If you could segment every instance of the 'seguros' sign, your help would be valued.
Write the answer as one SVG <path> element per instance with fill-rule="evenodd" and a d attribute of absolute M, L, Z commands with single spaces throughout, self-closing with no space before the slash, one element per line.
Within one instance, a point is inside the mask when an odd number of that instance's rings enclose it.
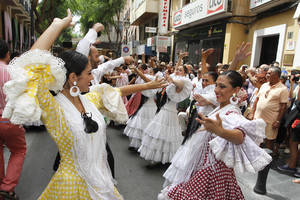
<path fill-rule="evenodd" d="M 194 22 L 211 16 L 225 12 L 227 7 L 228 0 L 197 0 L 185 6 L 181 9 L 174 12 L 173 19 L 173 26 L 174 28 Z"/>

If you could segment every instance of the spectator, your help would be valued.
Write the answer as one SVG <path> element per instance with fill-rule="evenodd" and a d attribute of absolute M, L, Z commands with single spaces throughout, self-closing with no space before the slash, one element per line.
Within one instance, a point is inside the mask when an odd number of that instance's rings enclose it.
<path fill-rule="evenodd" d="M 10 76 L 7 69 L 7 65 L 10 60 L 10 55 L 7 43 L 0 39 L 0 77 L 1 75 L 0 84 L 0 140 L 0 196 L 4 197 L 8 199 L 17 199 L 17 196 L 14 191 L 15 188 L 18 183 L 21 173 L 25 157 L 26 151 L 25 131 L 22 126 L 18 125 L 11 124 L 9 120 L 2 118 L 3 111 L 6 104 L 5 99 L 6 98 L 3 89 L 4 83 L 10 80 Z M 4 145 L 9 149 L 10 153 L 10 158 L 6 170 L 4 168 L 5 164 L 4 165 L 3 148 Z M 6 171 L 6 174 L 4 172 Z"/>
<path fill-rule="evenodd" d="M 281 119 L 285 112 L 288 101 L 288 91 L 287 87 L 280 82 L 281 69 L 278 67 L 271 67 L 268 71 L 266 75 L 268 82 L 262 85 L 258 94 L 255 102 L 253 108 L 254 118 L 257 119 L 261 118 L 266 122 L 267 126 L 265 131 L 266 135 L 265 144 L 267 149 L 273 150 L 273 143 L 277 136 L 280 123 Z"/>
<path fill-rule="evenodd" d="M 293 93 L 297 95 L 291 106 L 291 110 L 288 114 L 285 125 L 286 127 L 290 128 L 290 136 L 289 140 L 290 148 L 290 157 L 287 163 L 287 164 L 278 167 L 279 170 L 284 172 L 293 173 L 296 177 L 300 178 L 300 172 L 297 171 L 296 167 L 299 154 L 298 151 L 298 146 L 300 143 L 300 138 L 299 125 L 298 126 L 296 123 L 298 119 L 298 125 L 299 123 L 300 115 L 300 96 L 299 87 L 297 87 L 295 92 Z M 293 88 L 294 82 L 295 81 L 294 77 L 291 77 L 291 88 Z M 299 77 L 299 75 L 298 74 L 294 75 Z M 295 79 L 298 81 L 300 80 Z"/>

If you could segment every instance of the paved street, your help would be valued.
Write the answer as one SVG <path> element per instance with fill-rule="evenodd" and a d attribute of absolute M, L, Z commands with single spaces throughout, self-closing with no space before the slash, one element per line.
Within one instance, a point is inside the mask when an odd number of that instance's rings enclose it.
<path fill-rule="evenodd" d="M 127 150 L 128 144 L 128 138 L 122 135 L 122 129 L 112 128 L 108 128 L 107 132 L 109 139 L 109 143 L 114 153 L 116 164 L 116 178 L 118 182 L 117 187 L 126 200 L 156 200 L 157 194 L 160 190 L 164 181 L 162 175 L 167 166 L 163 166 L 155 169 L 150 169 L 146 168 L 147 162 L 139 158 L 137 154 Z M 57 151 L 55 144 L 45 130 L 31 129 L 26 133 L 26 137 L 28 149 L 26 158 L 20 183 L 16 190 L 19 195 L 21 200 L 36 200 L 50 180 L 53 173 L 52 167 Z M 245 196 L 246 200 L 298 200 L 300 195 L 299 185 L 294 184 L 290 181 L 294 178 L 284 175 L 283 175 L 274 170 L 270 170 L 268 182 L 268 195 L 264 196 L 255 194 L 252 190 L 256 180 L 256 175 L 248 174 L 238 174 L 237 178 Z M 8 156 L 8 151 L 6 150 L 5 155 Z"/>

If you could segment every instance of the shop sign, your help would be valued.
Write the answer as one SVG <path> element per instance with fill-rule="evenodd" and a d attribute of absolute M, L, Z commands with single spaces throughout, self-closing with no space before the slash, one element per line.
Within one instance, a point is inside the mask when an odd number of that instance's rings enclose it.
<path fill-rule="evenodd" d="M 122 46 L 122 50 L 121 54 L 122 58 L 124 56 L 129 56 L 130 54 L 130 48 L 131 50 L 130 45 L 123 44 Z"/>
<path fill-rule="evenodd" d="M 174 11 L 173 20 L 173 27 L 177 27 L 197 21 L 209 17 L 222 13 L 226 12 L 228 3 L 228 0 L 198 0 L 188 4 L 181 9 L 175 12 Z"/>
<path fill-rule="evenodd" d="M 162 36 L 156 36 L 156 51 L 161 52 L 162 52 L 166 53 L 167 51 L 167 47 L 171 45 L 170 43 L 171 39 L 170 37 Z"/>
<path fill-rule="evenodd" d="M 148 33 L 156 33 L 157 29 L 156 27 L 145 27 L 145 32 Z"/>
<path fill-rule="evenodd" d="M 250 9 L 252 9 L 262 5 L 271 1 L 273 0 L 251 0 L 250 3 Z"/>
<path fill-rule="evenodd" d="M 154 37 L 150 37 L 152 38 L 147 38 L 147 45 L 148 47 L 153 46 L 154 46 Z"/>
<path fill-rule="evenodd" d="M 224 9 L 224 0 L 209 0 L 207 12 L 207 14 L 210 14 L 215 13 L 219 11 Z"/>
<path fill-rule="evenodd" d="M 177 26 L 181 24 L 182 18 L 182 10 L 181 9 L 179 10 L 174 13 L 173 20 L 173 26 Z"/>
<path fill-rule="evenodd" d="M 158 23 L 158 32 L 163 35 L 168 33 L 168 28 L 169 12 L 169 4 L 170 4 L 169 0 L 160 0 L 159 18 Z"/>
<path fill-rule="evenodd" d="M 136 50 L 136 54 L 139 55 L 141 55 L 145 53 L 145 45 L 141 45 L 137 46 Z"/>

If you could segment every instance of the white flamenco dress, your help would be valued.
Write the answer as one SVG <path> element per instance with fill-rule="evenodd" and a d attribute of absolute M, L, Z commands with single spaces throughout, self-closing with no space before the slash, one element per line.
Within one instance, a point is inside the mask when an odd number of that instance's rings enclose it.
<path fill-rule="evenodd" d="M 142 107 L 138 110 L 136 114 L 131 117 L 127 122 L 127 124 L 124 130 L 124 134 L 128 136 L 130 139 L 130 147 L 138 148 L 141 146 L 141 142 L 144 135 L 143 130 L 154 117 L 157 109 L 154 98 L 156 94 L 157 90 L 158 89 L 154 89 L 152 90 L 146 90 L 141 92 L 144 96 L 148 98 Z M 156 77 L 149 75 L 145 76 L 151 80 L 154 80 L 155 78 Z M 145 81 L 141 81 L 142 84 Z"/>
<path fill-rule="evenodd" d="M 178 118 L 177 113 L 176 105 L 180 102 L 187 98 L 190 94 L 192 90 L 193 86 L 191 82 L 188 78 L 180 76 L 172 76 L 173 80 L 179 80 L 184 82 L 184 86 L 181 92 L 177 93 L 176 91 L 176 87 L 173 83 L 166 87 L 166 91 L 168 98 L 167 102 L 165 104 L 155 116 L 144 130 L 144 136 L 142 140 L 142 144 L 138 151 L 140 152 L 140 156 L 144 159 L 157 162 L 166 163 L 170 162 L 172 158 L 181 144 L 183 140 L 183 136 L 182 136 Z"/>
<path fill-rule="evenodd" d="M 263 140 L 265 136 L 265 123 L 262 119 L 250 121 L 243 117 L 238 107 L 230 104 L 221 109 L 218 107 L 207 116 L 215 121 L 217 112 L 222 120 L 222 124 L 225 129 L 238 129 L 243 131 L 244 135 L 244 140 L 242 144 L 234 144 L 229 141 L 201 128 L 183 145 L 179 148 L 172 160 L 172 163 L 163 176 L 166 180 L 162 191 L 157 198 L 160 200 L 177 200 L 182 199 L 186 200 L 205 199 L 223 199 L 227 200 L 236 199 L 244 199 L 242 192 L 236 181 L 234 170 L 241 172 L 250 172 L 255 173 L 263 169 L 266 165 L 270 163 L 272 159 L 265 151 L 258 146 Z"/>

